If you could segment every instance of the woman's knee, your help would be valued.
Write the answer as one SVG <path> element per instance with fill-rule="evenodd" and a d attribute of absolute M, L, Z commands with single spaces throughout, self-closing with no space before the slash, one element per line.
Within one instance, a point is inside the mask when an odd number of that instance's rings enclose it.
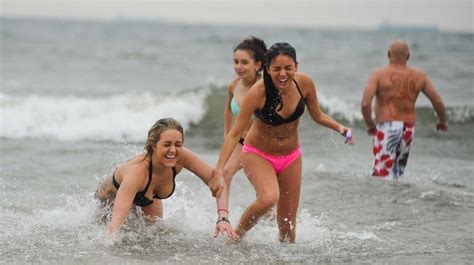
<path fill-rule="evenodd" d="M 260 202 L 264 209 L 269 209 L 273 207 L 278 203 L 279 197 L 279 192 L 277 191 L 273 191 L 275 192 L 268 192 L 260 195 L 257 200 Z"/>
<path fill-rule="evenodd" d="M 225 167 L 223 171 L 223 177 L 226 185 L 229 186 L 232 180 L 233 176 L 235 172 L 227 167 Z"/>

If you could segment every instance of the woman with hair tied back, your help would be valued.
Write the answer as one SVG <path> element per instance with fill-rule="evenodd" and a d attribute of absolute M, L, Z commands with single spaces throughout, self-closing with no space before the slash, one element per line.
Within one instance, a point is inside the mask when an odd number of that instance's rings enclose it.
<path fill-rule="evenodd" d="M 301 149 L 297 130 L 299 123 L 299 119 L 307 107 L 311 117 L 315 122 L 332 129 L 344 136 L 346 143 L 353 144 L 350 130 L 334 120 L 321 110 L 318 102 L 315 84 L 309 75 L 297 72 L 298 65 L 295 49 L 287 43 L 280 42 L 272 45 L 265 54 L 263 79 L 254 84 L 245 97 L 241 105 L 240 111 L 231 130 L 226 135 L 215 170 L 214 178 L 209 185 L 212 186 L 223 178 L 225 165 L 239 141 L 242 134 L 248 127 L 249 120 L 255 115 L 252 125 L 245 138 L 245 142 L 242 148 L 242 166 L 249 180 L 256 192 L 256 200 L 250 204 L 241 217 L 236 229 L 237 236 L 241 237 L 254 226 L 261 217 L 276 205 L 277 209 L 277 221 L 279 229 L 279 241 L 284 242 L 295 242 L 296 216 L 299 203 L 302 173 L 302 166 Z"/>
<path fill-rule="evenodd" d="M 257 37 L 252 36 L 240 42 L 233 50 L 233 67 L 237 77 L 229 84 L 226 102 L 224 112 L 224 138 L 229 133 L 233 121 L 237 116 L 240 111 L 240 106 L 249 90 L 256 82 L 262 78 L 261 72 L 263 67 L 263 62 L 266 50 L 267 50 L 265 42 Z M 251 127 L 252 121 L 250 120 L 242 133 L 238 144 L 234 149 L 229 159 L 224 167 L 224 178 L 226 189 L 222 196 L 226 199 L 224 206 L 228 208 L 228 202 L 230 194 L 230 187 L 233 177 L 238 170 L 242 168 L 241 163 L 242 148 L 246 134 Z"/>
<path fill-rule="evenodd" d="M 161 201 L 171 196 L 175 189 L 175 176 L 184 168 L 188 169 L 200 178 L 207 185 L 213 176 L 213 169 L 190 150 L 184 147 L 184 133 L 183 128 L 179 122 L 171 118 L 165 118 L 157 121 L 149 130 L 144 152 L 126 161 L 116 168 L 113 174 L 100 183 L 96 191 L 96 196 L 104 205 L 113 207 L 111 220 L 107 228 L 108 234 L 113 237 L 121 228 L 132 206 L 140 207 L 147 222 L 152 223 L 158 218 L 163 218 L 163 205 Z M 220 216 L 216 225 L 215 237 L 222 233 L 235 238 L 235 233 L 227 220 L 224 216 Z M 210 189 L 214 197 L 216 196 L 218 209 L 222 207 L 221 192 L 226 189 L 223 182 L 215 181 Z"/>

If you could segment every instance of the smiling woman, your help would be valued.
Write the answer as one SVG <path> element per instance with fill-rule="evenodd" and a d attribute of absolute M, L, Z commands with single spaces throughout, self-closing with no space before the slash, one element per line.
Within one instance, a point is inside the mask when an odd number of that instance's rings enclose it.
<path fill-rule="evenodd" d="M 231 130 L 226 136 L 216 168 L 214 181 L 224 176 L 224 167 L 244 130 L 248 128 L 248 122 L 254 113 L 256 118 L 246 136 L 242 149 L 242 165 L 249 180 L 255 189 L 257 198 L 243 213 L 236 230 L 238 237 L 242 236 L 255 225 L 259 218 L 269 211 L 273 206 L 277 206 L 277 220 L 280 233 L 279 238 L 281 242 L 294 242 L 296 235 L 296 215 L 299 203 L 299 196 L 301 187 L 302 169 L 301 148 L 298 135 L 299 118 L 303 115 L 306 105 L 313 120 L 318 123 L 334 130 L 347 137 L 350 133 L 349 129 L 340 124 L 321 111 L 316 94 L 316 88 L 312 80 L 308 75 L 297 72 L 298 66 L 295 49 L 289 43 L 275 43 L 265 52 L 263 81 L 256 82 L 250 89 L 243 101 L 241 109 Z M 346 138 L 346 143 L 352 144 L 352 138 Z"/>
<path fill-rule="evenodd" d="M 117 168 L 112 175 L 99 184 L 95 195 L 102 203 L 104 207 L 113 207 L 112 218 L 107 230 L 113 236 L 119 230 L 133 205 L 140 207 L 147 222 L 152 223 L 158 218 L 163 218 L 163 205 L 161 200 L 170 197 L 175 191 L 175 176 L 184 168 L 191 171 L 207 184 L 213 175 L 213 169 L 188 149 L 183 147 L 184 133 L 181 124 L 172 118 L 165 118 L 157 121 L 149 130 L 144 152 L 126 161 Z M 228 222 L 218 222 L 219 226 L 216 231 L 232 236 L 235 234 L 225 216 L 219 216 L 219 220 Z M 221 209 L 222 203 L 219 195 L 225 187 L 220 183 L 209 188 L 216 195 L 218 208 Z"/>
<path fill-rule="evenodd" d="M 265 53 L 267 49 L 264 41 L 258 37 L 251 36 L 238 44 L 234 50 L 234 62 L 233 67 L 237 77 L 229 84 L 228 88 L 227 97 L 224 110 L 224 138 L 231 128 L 233 120 L 236 118 L 240 110 L 240 106 L 249 90 L 262 76 L 261 72 L 263 68 L 263 62 Z M 240 145 L 235 148 L 224 169 L 224 178 L 227 192 L 222 195 L 229 199 L 230 186 L 235 173 L 242 168 L 241 163 L 242 147 L 246 133 L 251 126 L 252 122 L 250 121 L 246 130 L 243 132 L 239 141 Z"/>

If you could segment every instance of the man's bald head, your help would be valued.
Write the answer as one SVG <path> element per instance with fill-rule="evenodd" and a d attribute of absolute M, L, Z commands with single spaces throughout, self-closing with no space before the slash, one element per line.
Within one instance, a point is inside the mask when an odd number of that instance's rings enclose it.
<path fill-rule="evenodd" d="M 410 55 L 409 48 L 408 44 L 404 41 L 400 40 L 394 40 L 390 46 L 389 51 L 389 57 L 391 60 L 402 61 L 407 61 Z"/>

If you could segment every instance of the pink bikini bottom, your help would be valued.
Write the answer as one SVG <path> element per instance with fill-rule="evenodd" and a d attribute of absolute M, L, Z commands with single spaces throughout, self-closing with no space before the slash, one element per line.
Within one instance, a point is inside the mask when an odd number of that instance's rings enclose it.
<path fill-rule="evenodd" d="M 259 155 L 269 161 L 277 174 L 282 172 L 285 169 L 301 155 L 301 146 L 298 146 L 295 150 L 290 153 L 286 155 L 280 156 L 275 156 L 264 152 L 248 144 L 244 144 L 243 147 L 242 151 L 245 153 L 254 153 Z"/>

